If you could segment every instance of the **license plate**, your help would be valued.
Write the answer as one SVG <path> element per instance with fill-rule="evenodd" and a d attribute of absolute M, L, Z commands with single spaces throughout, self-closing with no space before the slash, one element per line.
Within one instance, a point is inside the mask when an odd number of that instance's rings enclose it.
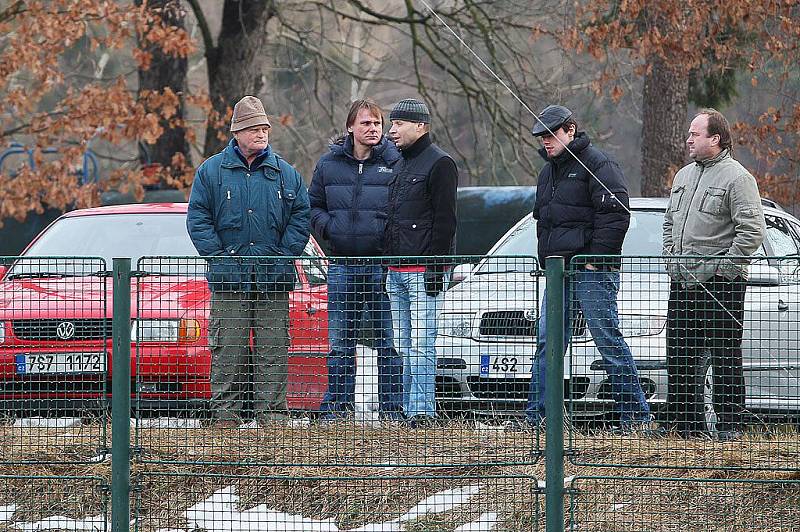
<path fill-rule="evenodd" d="M 63 374 L 86 373 L 100 373 L 106 371 L 106 353 L 88 352 L 82 353 L 34 353 L 16 355 L 16 374 Z"/>
<path fill-rule="evenodd" d="M 481 354 L 480 376 L 485 377 L 512 377 L 529 377 L 531 369 L 531 356 L 523 353 L 507 353 L 499 352 L 497 353 L 485 353 Z"/>

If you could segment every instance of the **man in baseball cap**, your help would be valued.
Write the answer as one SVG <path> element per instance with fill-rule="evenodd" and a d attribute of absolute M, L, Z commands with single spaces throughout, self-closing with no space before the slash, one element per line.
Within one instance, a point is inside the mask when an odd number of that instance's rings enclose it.
<path fill-rule="evenodd" d="M 616 299 L 618 290 L 622 243 L 629 225 L 628 194 L 624 176 L 619 166 L 610 156 L 594 147 L 585 133 L 580 132 L 572 111 L 562 105 L 549 105 L 540 112 L 532 128 L 532 134 L 540 139 L 542 146 L 539 153 L 546 163 L 539 174 L 533 216 L 537 220 L 538 254 L 542 265 L 548 256 L 561 256 L 575 272 L 574 281 L 565 286 L 566 316 L 571 315 L 570 309 L 580 308 L 586 320 L 587 326 L 603 359 L 621 431 L 627 432 L 647 426 L 651 420 L 649 407 L 642 390 L 632 354 L 620 331 Z M 526 414 L 528 425 L 538 425 L 544 419 L 545 355 L 546 349 L 545 298 L 541 304 L 537 342 L 532 371 Z M 565 349 L 572 330 L 568 319 L 564 320 Z"/>
<path fill-rule="evenodd" d="M 248 386 L 252 385 L 254 412 L 260 424 L 286 419 L 288 413 L 286 399 L 288 372 L 289 319 L 288 294 L 295 284 L 296 276 L 293 261 L 287 258 L 301 255 L 308 240 L 310 211 L 308 193 L 302 177 L 292 166 L 274 153 L 269 144 L 270 123 L 261 101 L 256 96 L 245 96 L 235 105 L 230 128 L 233 138 L 222 152 L 207 159 L 197 170 L 190 196 L 187 217 L 188 232 L 197 250 L 208 262 L 207 279 L 211 290 L 209 338 L 211 353 L 211 403 L 213 424 L 222 428 L 239 425 Z M 251 331 L 254 345 L 251 354 L 249 340 Z"/>

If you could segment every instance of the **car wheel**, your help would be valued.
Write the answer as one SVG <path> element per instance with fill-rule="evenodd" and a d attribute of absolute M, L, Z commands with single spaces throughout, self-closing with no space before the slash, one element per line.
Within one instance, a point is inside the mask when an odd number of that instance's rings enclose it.
<path fill-rule="evenodd" d="M 714 375 L 713 368 L 711 361 L 707 359 L 703 368 L 702 398 L 703 404 L 703 411 L 705 430 L 712 434 L 715 432 L 718 419 L 713 400 Z"/>

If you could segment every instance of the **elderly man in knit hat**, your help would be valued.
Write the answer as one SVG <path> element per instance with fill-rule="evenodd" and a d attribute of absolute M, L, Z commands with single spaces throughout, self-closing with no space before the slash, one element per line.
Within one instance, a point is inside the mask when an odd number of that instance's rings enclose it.
<path fill-rule="evenodd" d="M 425 103 L 415 99 L 404 99 L 396 104 L 390 114 L 391 126 L 389 137 L 401 151 L 402 158 L 394 167 L 394 178 L 390 184 L 387 222 L 384 239 L 384 254 L 393 258 L 388 269 L 387 286 L 392 309 L 395 345 L 403 360 L 403 408 L 410 427 L 430 426 L 435 420 L 435 391 L 437 314 L 450 265 L 446 256 L 454 252 L 456 224 L 456 198 L 458 171 L 454 160 L 430 140 L 430 113 Z"/>
<path fill-rule="evenodd" d="M 279 258 L 301 255 L 308 241 L 310 209 L 307 188 L 297 170 L 273 152 L 269 144 L 270 123 L 261 101 L 253 96 L 245 96 L 235 105 L 230 128 L 233 138 L 223 151 L 207 159 L 197 170 L 189 201 L 187 220 L 188 232 L 197 250 L 208 262 L 207 278 L 212 292 L 209 338 L 212 360 L 211 376 L 212 418 L 216 426 L 231 427 L 240 425 L 243 405 L 251 388 L 255 415 L 259 423 L 285 419 L 287 415 L 286 394 L 288 375 L 288 294 L 294 285 L 296 274 L 292 260 Z M 250 353 L 250 333 L 254 347 Z"/>

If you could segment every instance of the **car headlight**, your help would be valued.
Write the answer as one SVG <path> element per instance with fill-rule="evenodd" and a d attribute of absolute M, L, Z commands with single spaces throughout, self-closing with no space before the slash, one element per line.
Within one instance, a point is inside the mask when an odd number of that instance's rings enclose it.
<path fill-rule="evenodd" d="M 473 313 L 444 313 L 439 316 L 438 323 L 438 334 L 443 336 L 469 338 L 471 336 Z"/>
<path fill-rule="evenodd" d="M 0 344 L 4 343 L 5 341 L 5 322 L 1 321 L 0 322 Z"/>
<path fill-rule="evenodd" d="M 664 328 L 666 324 L 666 316 L 650 315 L 626 314 L 619 315 L 620 323 L 620 329 L 624 337 L 647 336 L 658 335 Z"/>
<path fill-rule="evenodd" d="M 141 319 L 139 320 L 133 320 L 131 328 L 131 338 L 132 342 L 192 342 L 197 341 L 200 337 L 200 326 L 198 321 L 193 319 L 160 320 L 156 319 Z"/>

